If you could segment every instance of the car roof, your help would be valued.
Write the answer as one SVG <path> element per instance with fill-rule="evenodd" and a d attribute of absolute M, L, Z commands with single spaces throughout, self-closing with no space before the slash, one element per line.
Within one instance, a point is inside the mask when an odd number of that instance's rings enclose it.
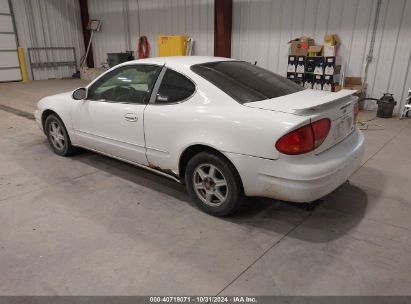
<path fill-rule="evenodd" d="M 171 56 L 169 57 L 158 57 L 142 59 L 135 60 L 126 62 L 120 65 L 145 64 L 150 64 L 165 65 L 169 67 L 179 69 L 183 68 L 188 69 L 193 65 L 211 62 L 228 61 L 235 59 L 221 57 L 205 56 Z"/>

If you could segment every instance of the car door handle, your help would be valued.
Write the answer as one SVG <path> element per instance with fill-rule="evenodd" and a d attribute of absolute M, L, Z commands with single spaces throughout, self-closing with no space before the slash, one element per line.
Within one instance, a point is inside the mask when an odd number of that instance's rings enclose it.
<path fill-rule="evenodd" d="M 125 120 L 129 121 L 130 122 L 136 122 L 138 119 L 136 114 L 132 113 L 128 113 L 124 115 Z"/>

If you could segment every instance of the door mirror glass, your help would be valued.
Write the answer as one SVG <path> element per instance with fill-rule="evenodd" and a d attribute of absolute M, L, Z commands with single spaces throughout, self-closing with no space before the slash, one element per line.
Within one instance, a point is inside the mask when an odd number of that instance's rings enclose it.
<path fill-rule="evenodd" d="M 80 88 L 76 90 L 75 90 L 72 95 L 73 99 L 78 100 L 84 100 L 87 96 L 87 89 L 85 88 Z"/>

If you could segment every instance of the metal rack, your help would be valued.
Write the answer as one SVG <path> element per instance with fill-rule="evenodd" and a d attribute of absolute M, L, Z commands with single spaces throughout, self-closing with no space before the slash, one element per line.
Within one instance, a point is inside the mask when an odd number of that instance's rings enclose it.
<path fill-rule="evenodd" d="M 64 66 L 73 67 L 76 71 L 77 65 L 76 53 L 74 47 L 34 47 L 32 48 L 28 48 L 28 56 L 32 74 L 34 80 L 35 78 L 34 69 L 49 68 L 63 67 Z M 62 57 L 68 58 L 66 61 L 59 61 L 49 60 L 50 58 L 53 59 L 57 57 Z M 61 54 L 56 54 L 56 52 L 61 52 L 63 51 L 66 53 L 62 56 Z M 71 56 L 67 56 L 67 51 L 71 51 Z"/>

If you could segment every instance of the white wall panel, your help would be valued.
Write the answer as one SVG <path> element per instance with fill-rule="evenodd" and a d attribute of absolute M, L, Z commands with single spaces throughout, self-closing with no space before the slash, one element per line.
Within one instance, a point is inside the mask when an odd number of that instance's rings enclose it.
<path fill-rule="evenodd" d="M 13 32 L 14 30 L 13 28 L 12 17 L 7 15 L 0 15 L 0 32 Z"/>
<path fill-rule="evenodd" d="M 365 61 L 370 43 L 376 5 L 376 0 L 263 0 L 234 0 L 233 17 L 232 57 L 252 62 L 257 61 L 259 65 L 282 75 L 286 74 L 288 47 L 287 41 L 302 35 L 312 36 L 318 43 L 322 43 L 324 35 L 328 33 L 337 33 L 342 41 L 340 53 L 345 63 L 346 76 L 364 76 Z M 368 96 L 379 97 L 385 92 L 393 92 L 397 101 L 402 101 L 406 96 L 411 83 L 411 17 L 411 0 L 383 0 L 380 15 L 374 51 L 374 58 L 370 66 L 368 76 Z M 368 107 L 375 107 L 374 103 L 370 102 Z"/>
<path fill-rule="evenodd" d="M 16 81 L 21 80 L 21 76 L 18 58 L 17 53 L 17 46 L 16 37 L 12 15 L 12 11 L 10 6 L 8 0 L 0 0 L 0 81 Z"/>
<path fill-rule="evenodd" d="M 20 46 L 25 48 L 27 66 L 29 62 L 27 55 L 27 48 L 32 47 L 75 47 L 77 63 L 79 66 L 79 61 L 84 52 L 84 45 L 81 24 L 79 3 L 78 0 L 12 0 Z M 41 79 L 58 78 L 71 77 L 75 70 L 73 67 L 52 67 L 54 68 L 35 69 L 34 71 L 36 80 Z M 70 61 L 72 57 L 68 51 L 59 51 L 49 55 L 48 60 L 57 61 Z M 30 78 L 33 79 L 31 73 L 29 65 L 28 70 Z"/>
<path fill-rule="evenodd" d="M 1 35 L 0 33 L 0 45 L 1 49 L 17 49 L 15 36 L 11 34 L 7 34 Z"/>
<path fill-rule="evenodd" d="M 0 0 L 0 13 L 10 13 L 10 9 L 9 5 L 8 0 Z"/>
<path fill-rule="evenodd" d="M 93 53 L 96 67 L 107 61 L 107 53 L 114 52 L 123 52 L 129 49 L 129 43 L 135 55 L 136 53 L 139 36 L 147 35 L 151 48 L 151 57 L 155 57 L 158 53 L 157 44 L 157 35 L 189 35 L 195 40 L 194 55 L 213 55 L 214 45 L 214 0 L 121 0 L 88 0 L 90 17 L 96 19 L 101 19 L 103 22 L 101 32 L 95 34 L 93 44 Z"/>

